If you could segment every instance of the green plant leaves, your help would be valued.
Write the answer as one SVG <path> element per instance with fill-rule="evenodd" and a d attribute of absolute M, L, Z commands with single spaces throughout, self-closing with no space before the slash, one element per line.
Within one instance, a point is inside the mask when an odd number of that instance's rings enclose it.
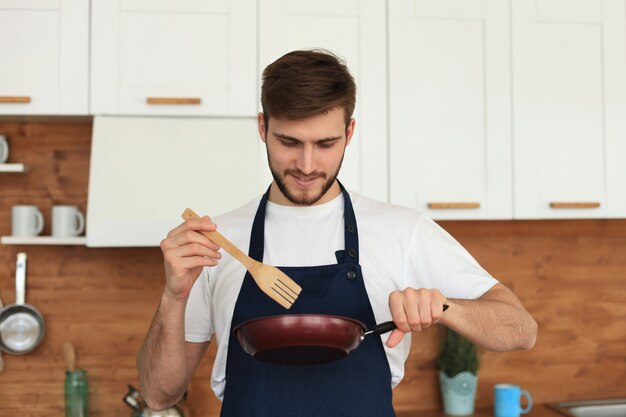
<path fill-rule="evenodd" d="M 448 377 L 452 377 L 463 371 L 469 371 L 476 376 L 480 363 L 479 354 L 476 346 L 455 332 L 446 328 L 445 331 L 445 336 L 442 342 L 440 353 L 437 361 L 437 365 L 440 371 L 444 372 Z"/>

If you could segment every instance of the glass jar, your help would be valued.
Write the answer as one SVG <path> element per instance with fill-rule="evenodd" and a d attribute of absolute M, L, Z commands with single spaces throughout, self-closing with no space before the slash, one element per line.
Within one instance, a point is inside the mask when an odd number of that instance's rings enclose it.
<path fill-rule="evenodd" d="M 88 417 L 89 413 L 88 409 L 89 389 L 87 374 L 86 370 L 79 369 L 72 371 L 66 371 L 65 384 L 65 417 Z"/>

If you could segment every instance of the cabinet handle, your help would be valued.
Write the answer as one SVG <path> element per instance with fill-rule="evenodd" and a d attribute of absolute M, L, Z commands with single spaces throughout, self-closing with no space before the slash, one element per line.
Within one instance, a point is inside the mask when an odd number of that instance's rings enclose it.
<path fill-rule="evenodd" d="M 145 101 L 149 104 L 153 104 L 160 105 L 164 104 L 169 105 L 197 105 L 201 104 L 201 98 L 189 97 L 190 98 L 180 97 L 148 97 Z"/>
<path fill-rule="evenodd" d="M 480 202 L 431 202 L 426 205 L 430 209 L 475 209 L 480 208 Z"/>
<path fill-rule="evenodd" d="M 27 96 L 0 96 L 0 103 L 30 103 L 31 101 L 31 97 Z"/>
<path fill-rule="evenodd" d="M 601 204 L 598 202 L 550 202 L 550 207 L 554 209 L 586 209 L 599 208 Z"/>

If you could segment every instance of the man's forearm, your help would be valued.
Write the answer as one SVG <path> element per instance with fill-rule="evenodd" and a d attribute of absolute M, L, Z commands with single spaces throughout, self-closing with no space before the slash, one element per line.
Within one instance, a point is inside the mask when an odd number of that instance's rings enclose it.
<path fill-rule="evenodd" d="M 481 298 L 474 300 L 447 299 L 451 308 L 444 315 L 441 323 L 455 331 L 477 345 L 487 350 L 494 351 L 506 351 L 516 349 L 529 349 L 534 346 L 537 333 L 537 324 L 530 314 L 526 311 L 515 295 L 502 285 L 499 284 Z"/>
<path fill-rule="evenodd" d="M 161 302 L 154 317 L 145 339 L 137 355 L 137 366 L 139 371 L 141 391 L 142 395 L 150 407 L 156 409 L 166 408 L 178 401 L 183 394 L 189 381 L 188 368 L 184 337 L 184 326 L 185 302 L 175 300 L 162 296 Z"/>

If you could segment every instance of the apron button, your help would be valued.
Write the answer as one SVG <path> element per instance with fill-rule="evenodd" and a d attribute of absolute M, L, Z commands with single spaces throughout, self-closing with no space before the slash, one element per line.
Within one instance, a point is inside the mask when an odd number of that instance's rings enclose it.
<path fill-rule="evenodd" d="M 347 278 L 352 280 L 356 278 L 357 277 L 357 273 L 355 271 L 351 270 L 350 269 L 347 273 Z"/>
<path fill-rule="evenodd" d="M 357 253 L 355 249 L 352 248 L 348 250 L 348 255 L 353 258 L 356 257 Z"/>
<path fill-rule="evenodd" d="M 351 224 L 350 224 L 346 226 L 348 227 L 347 228 L 348 232 L 353 233 L 354 233 L 355 229 L 355 226 Z"/>

